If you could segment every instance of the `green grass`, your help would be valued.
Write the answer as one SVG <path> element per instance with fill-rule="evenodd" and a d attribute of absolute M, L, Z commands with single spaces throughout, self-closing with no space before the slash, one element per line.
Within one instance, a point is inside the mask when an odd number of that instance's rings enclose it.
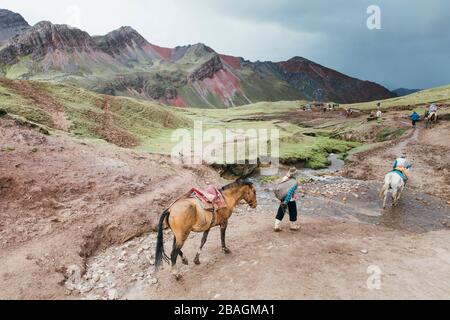
<path fill-rule="evenodd" d="M 29 73 L 31 71 L 29 70 L 30 66 L 31 59 L 29 56 L 25 56 L 20 58 L 18 63 L 15 64 L 11 66 L 6 69 L 7 70 L 5 75 L 7 78 L 14 79 L 20 78 Z"/>
<path fill-rule="evenodd" d="M 33 102 L 12 91 L 5 87 L 0 84 L 0 105 L 2 109 L 9 113 L 22 117 L 27 120 L 33 122 L 45 125 L 46 126 L 52 126 L 52 119 L 50 115 L 44 111 L 33 104 Z"/>
<path fill-rule="evenodd" d="M 400 128 L 402 129 L 392 128 L 387 127 L 389 128 L 385 128 L 377 134 L 375 138 L 375 142 L 383 142 L 385 141 L 397 139 L 401 137 L 406 131 L 406 129 Z"/>
<path fill-rule="evenodd" d="M 337 139 L 338 135 L 355 130 L 363 129 L 366 122 L 359 119 L 352 119 L 344 121 L 333 119 L 317 121 L 308 121 L 304 124 L 292 123 L 289 118 L 284 121 L 276 120 L 267 120 L 262 116 L 273 115 L 282 115 L 298 109 L 309 102 L 303 100 L 295 101 L 262 102 L 229 109 L 180 109 L 163 106 L 158 103 L 123 97 L 115 97 L 110 106 L 110 112 L 116 126 L 137 138 L 139 143 L 136 149 L 147 152 L 169 154 L 177 142 L 171 141 L 174 129 L 184 128 L 192 132 L 194 121 L 202 121 L 205 129 L 219 129 L 223 134 L 228 129 L 232 131 L 254 129 L 280 130 L 280 153 L 283 163 L 301 163 L 310 168 L 317 169 L 329 166 L 328 153 L 336 153 L 346 156 L 378 146 L 380 142 L 400 138 L 405 132 L 404 128 L 388 127 L 377 133 L 373 144 L 365 144 Z M 43 88 L 58 102 L 65 108 L 66 115 L 72 124 L 71 133 L 81 137 L 97 139 L 101 138 L 98 133 L 99 120 L 105 115 L 102 107 L 106 96 L 70 85 L 42 82 Z M 9 113 L 18 115 L 30 121 L 51 126 L 51 117 L 26 99 L 0 85 L 0 106 Z M 446 100 L 450 86 L 417 93 L 406 97 L 386 100 L 383 104 L 383 108 L 396 107 L 404 103 L 418 104 L 435 99 Z M 185 87 L 184 98 L 189 96 L 194 104 L 199 97 L 189 87 Z M 372 103 L 352 105 L 364 109 L 374 105 Z"/>
<path fill-rule="evenodd" d="M 281 153 L 283 161 L 288 163 L 293 162 L 293 163 L 303 161 L 307 168 L 318 169 L 326 167 L 330 164 L 328 158 L 328 154 L 333 153 L 344 154 L 348 152 L 352 149 L 360 145 L 359 143 L 333 139 L 325 137 L 320 137 L 316 138 L 312 137 L 308 137 L 300 141 L 281 142 Z"/>
<path fill-rule="evenodd" d="M 217 119 L 224 121 L 232 120 L 238 118 L 254 117 L 256 115 L 283 114 L 283 113 L 296 110 L 309 102 L 302 100 L 297 101 L 289 101 L 267 102 L 261 102 L 228 109 L 210 109 L 190 108 L 185 112 L 188 116 L 190 115 L 196 117 L 205 117 L 213 119 Z"/>
<path fill-rule="evenodd" d="M 156 140 L 162 137 L 165 137 L 174 129 L 191 126 L 191 120 L 176 112 L 174 108 L 162 106 L 156 102 L 143 101 L 125 97 L 116 97 L 111 101 L 109 110 L 116 126 L 136 137 L 143 145 L 148 144 L 148 140 Z M 47 89 L 57 101 L 64 105 L 66 112 L 72 124 L 71 131 L 77 135 L 87 137 L 97 138 L 98 136 L 95 129 L 98 125 L 98 119 L 102 119 L 104 112 L 102 109 L 106 96 L 102 95 L 83 89 L 71 86 L 47 84 Z"/>
<path fill-rule="evenodd" d="M 396 108 L 406 108 L 410 107 L 413 108 L 418 105 L 425 105 L 433 103 L 441 103 L 450 104 L 450 85 L 444 86 L 430 89 L 417 92 L 410 95 L 379 101 L 352 104 L 340 105 L 344 108 L 351 108 L 365 110 L 373 110 L 377 109 L 377 102 L 381 102 L 382 107 L 383 109 Z"/>
<path fill-rule="evenodd" d="M 169 149 L 170 135 L 174 129 L 192 126 L 192 120 L 182 114 L 171 107 L 166 107 L 154 102 L 143 101 L 125 97 L 115 97 L 110 106 L 110 112 L 115 126 L 132 135 L 138 139 L 142 145 L 148 145 L 156 141 L 167 144 Z M 44 82 L 40 82 L 41 89 L 64 108 L 66 116 L 71 124 L 70 133 L 81 137 L 98 139 L 102 137 L 98 134 L 98 129 L 104 116 L 103 106 L 106 96 L 73 86 Z M 0 107 L 10 114 L 22 117 L 28 121 L 52 127 L 52 117 L 28 99 L 0 84 Z M 158 148 L 152 148 L 155 152 Z"/>

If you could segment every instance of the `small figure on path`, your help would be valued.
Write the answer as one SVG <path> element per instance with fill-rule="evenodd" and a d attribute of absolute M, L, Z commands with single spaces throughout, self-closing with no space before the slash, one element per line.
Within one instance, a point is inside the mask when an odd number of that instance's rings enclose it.
<path fill-rule="evenodd" d="M 415 110 L 410 116 L 410 120 L 411 118 L 413 128 L 416 128 L 416 122 L 420 120 L 420 116 Z"/>
<path fill-rule="evenodd" d="M 278 196 L 281 202 L 276 218 L 275 223 L 274 231 L 279 232 L 281 231 L 281 224 L 287 210 L 289 211 L 290 221 L 290 228 L 292 231 L 296 231 L 300 230 L 300 226 L 297 223 L 297 197 L 296 192 L 299 186 L 299 182 L 296 177 L 298 173 L 297 169 L 295 167 L 290 169 L 287 175 L 283 178 L 282 183 L 280 183 L 278 187 L 280 192 Z M 289 187 L 289 189 L 285 188 Z"/>

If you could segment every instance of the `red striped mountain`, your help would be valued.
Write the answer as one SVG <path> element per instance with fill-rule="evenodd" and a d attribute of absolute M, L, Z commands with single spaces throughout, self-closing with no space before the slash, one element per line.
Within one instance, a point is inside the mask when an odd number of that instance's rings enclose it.
<path fill-rule="evenodd" d="M 9 14 L 5 20 L 0 13 L 0 33 L 8 42 L 0 47 L 0 75 L 10 78 L 37 79 L 46 79 L 75 84 L 98 92 L 116 95 L 125 95 L 158 100 L 167 104 L 186 107 L 192 106 L 205 107 L 228 107 L 263 101 L 292 100 L 304 99 L 343 102 L 357 102 L 389 98 L 395 95 L 378 84 L 353 78 L 319 65 L 306 59 L 297 57 L 285 62 L 252 62 L 240 58 L 219 54 L 205 44 L 199 44 L 169 48 L 160 47 L 150 43 L 131 27 L 122 27 L 103 36 L 92 36 L 81 30 L 64 25 L 56 25 L 49 22 L 41 22 L 30 28 L 26 22 L 22 22 L 17 14 L 13 20 Z"/>

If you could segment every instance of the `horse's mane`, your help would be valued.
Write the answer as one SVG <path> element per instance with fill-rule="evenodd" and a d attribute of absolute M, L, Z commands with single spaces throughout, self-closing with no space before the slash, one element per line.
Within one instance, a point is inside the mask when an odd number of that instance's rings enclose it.
<path fill-rule="evenodd" d="M 254 186 L 252 182 L 251 182 L 247 179 L 238 179 L 238 180 L 223 187 L 222 186 L 222 191 L 223 191 L 237 187 L 244 186 L 250 186 L 250 187 Z"/>

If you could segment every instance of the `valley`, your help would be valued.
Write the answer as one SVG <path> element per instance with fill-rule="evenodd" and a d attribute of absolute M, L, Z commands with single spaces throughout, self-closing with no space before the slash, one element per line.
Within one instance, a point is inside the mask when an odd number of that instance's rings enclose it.
<path fill-rule="evenodd" d="M 299 56 L 283 61 L 250 61 L 240 57 L 222 54 L 202 43 L 165 48 L 151 43 L 131 26 L 123 26 L 104 35 L 94 35 L 67 25 L 43 21 L 31 25 L 19 14 L 0 8 L 0 299 L 104 300 L 285 299 L 449 299 L 450 284 L 446 282 L 450 269 L 450 139 L 450 85 L 421 90 L 398 89 L 399 95 L 374 82 L 357 79 Z M 163 211 L 192 188 L 222 187 L 245 175 L 256 188 L 258 206 L 254 210 L 240 202 L 230 220 L 228 241 L 232 254 L 221 253 L 219 229 L 213 229 L 198 266 L 192 260 L 200 245 L 201 234 L 190 234 L 183 250 L 189 264 L 180 266 L 181 279 L 175 280 L 168 265 L 155 272 L 156 229 Z M 252 130 L 274 130 L 279 134 L 279 170 L 271 175 L 263 175 L 265 153 L 257 153 L 258 164 L 250 164 L 246 148 L 244 163 L 201 162 L 193 165 L 184 159 L 193 155 L 178 153 L 180 163 L 170 156 L 178 142 L 173 136 L 179 129 L 191 134 L 199 124 L 204 131 L 214 130 L 220 134 Z M 299 232 L 289 231 L 285 220 L 280 233 L 272 231 L 279 203 L 272 190 L 292 165 L 299 169 Z M 403 154 L 414 164 L 399 205 L 383 210 L 378 194 L 386 173 L 392 170 L 393 161 Z M 215 154 L 234 147 L 238 140 L 248 143 L 253 138 L 233 136 L 225 141 L 205 143 L 205 134 L 198 138 Z M 437 104 L 439 121 L 426 128 L 423 117 L 430 104 Z M 168 229 L 163 231 L 167 254 L 174 234 Z M 413 130 L 409 115 L 415 110 L 422 118 Z"/>
<path fill-rule="evenodd" d="M 4 80 L 0 80 L 0 129 L 0 206 L 1 218 L 0 245 L 2 290 L 0 298 L 33 299 L 93 299 L 192 298 L 201 299 L 230 298 L 308 298 L 393 297 L 399 294 L 394 288 L 414 276 L 409 273 L 397 278 L 402 267 L 392 259 L 395 252 L 409 252 L 419 274 L 428 263 L 446 258 L 447 250 L 449 217 L 448 204 L 448 141 L 444 138 L 448 132 L 448 105 L 441 109 L 442 122 L 429 132 L 422 128 L 413 136 L 406 116 L 415 109 L 446 95 L 447 87 L 418 94 L 412 106 L 410 96 L 394 101 L 383 101 L 385 110 L 383 123 L 367 122 L 369 104 L 350 106 L 363 111 L 358 116 L 348 119 L 342 109 L 327 113 L 302 111 L 306 101 L 286 102 L 266 102 L 227 110 L 177 109 L 133 98 L 102 95 L 72 86 L 42 82 Z M 216 128 L 274 127 L 281 130 L 282 163 L 293 159 L 302 171 L 301 221 L 303 229 L 299 234 L 283 233 L 275 237 L 270 230 L 276 204 L 271 194 L 270 183 L 279 177 L 257 181 L 260 207 L 254 212 L 240 207 L 230 223 L 230 240 L 234 255 L 227 257 L 216 252 L 217 235 L 213 235 L 205 250 L 205 265 L 197 269 L 190 269 L 183 282 L 173 282 L 167 270 L 158 275 L 153 273 L 154 230 L 160 212 L 178 196 L 193 186 L 223 185 L 227 182 L 212 166 L 174 165 L 168 155 L 172 145 L 171 132 L 177 128 L 188 128 L 199 119 Z M 382 212 L 378 203 L 377 190 L 384 174 L 398 151 L 396 147 L 402 140 L 417 167 L 417 180 L 413 179 L 399 210 Z M 383 264 L 388 272 L 387 291 L 368 291 L 364 289 L 366 270 L 374 262 Z M 297 266 L 299 286 L 277 286 L 273 283 L 285 283 L 287 275 L 276 263 L 281 256 Z M 347 163 L 340 173 L 307 171 L 328 166 L 330 152 L 339 152 Z M 400 297 L 417 297 L 420 280 L 407 286 Z M 434 284 L 447 270 L 444 263 L 435 273 L 425 280 Z M 188 242 L 186 253 L 191 257 L 199 240 L 197 234 Z M 190 295 L 173 296 L 173 289 L 181 287 L 192 290 Z M 245 280 L 236 276 L 251 265 L 253 276 Z M 435 154 L 432 167 L 426 167 L 427 160 L 424 148 Z M 280 271 L 277 276 L 261 278 L 267 268 Z M 445 297 L 443 288 L 429 292 L 429 297 Z M 266 290 L 254 290 L 250 284 L 257 280 Z M 314 269 L 322 277 L 320 281 L 306 271 Z M 358 258 L 361 250 L 370 254 L 362 261 Z M 322 268 L 332 262 L 336 269 L 326 271 Z M 208 290 L 195 287 L 200 278 Z M 333 280 L 340 277 L 339 291 Z M 203 269 L 207 267 L 209 276 L 205 279 Z M 438 189 L 431 184 L 439 180 Z"/>

